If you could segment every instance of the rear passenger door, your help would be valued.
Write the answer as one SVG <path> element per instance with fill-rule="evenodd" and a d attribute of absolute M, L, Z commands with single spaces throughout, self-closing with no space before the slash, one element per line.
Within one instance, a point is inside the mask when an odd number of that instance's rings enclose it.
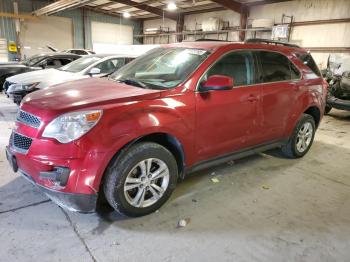
<path fill-rule="evenodd" d="M 294 64 L 284 55 L 278 52 L 266 51 L 255 51 L 260 65 L 259 81 L 261 85 L 262 89 L 261 107 L 262 113 L 262 122 L 261 120 L 262 131 L 260 134 L 261 138 L 261 142 L 271 141 L 283 138 L 288 122 L 293 111 L 293 104 L 297 102 L 298 93 L 299 89 L 297 84 L 300 80 L 300 73 Z"/>

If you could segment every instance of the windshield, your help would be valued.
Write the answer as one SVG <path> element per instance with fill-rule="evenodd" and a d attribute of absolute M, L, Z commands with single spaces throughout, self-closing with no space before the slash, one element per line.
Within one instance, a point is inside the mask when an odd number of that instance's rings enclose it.
<path fill-rule="evenodd" d="M 28 66 L 33 66 L 44 58 L 46 56 L 40 55 L 36 55 L 34 56 L 33 56 L 24 61 L 23 63 Z"/>
<path fill-rule="evenodd" d="M 110 76 L 110 79 L 144 88 L 157 89 L 168 89 L 176 86 L 184 81 L 207 57 L 209 53 L 208 51 L 202 49 L 184 48 L 158 48 L 152 50 L 148 53 L 136 59 L 132 62 L 123 67 Z"/>
<path fill-rule="evenodd" d="M 85 69 L 96 62 L 102 59 L 102 57 L 97 57 L 93 56 L 95 57 L 84 57 L 76 60 L 60 68 L 59 69 L 59 70 L 76 73 L 81 71 Z"/>

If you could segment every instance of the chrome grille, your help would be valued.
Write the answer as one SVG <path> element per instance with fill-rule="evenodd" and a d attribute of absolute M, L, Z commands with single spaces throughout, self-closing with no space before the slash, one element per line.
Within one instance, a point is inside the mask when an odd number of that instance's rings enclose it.
<path fill-rule="evenodd" d="M 18 151 L 22 153 L 26 153 L 29 149 L 32 143 L 32 139 L 23 135 L 13 132 L 11 136 L 10 141 L 12 140 L 12 145 L 16 151 Z"/>
<path fill-rule="evenodd" d="M 40 118 L 37 117 L 31 114 L 24 111 L 20 110 L 18 114 L 17 115 L 17 121 L 21 122 L 32 127 L 37 128 L 39 127 L 41 123 Z"/>

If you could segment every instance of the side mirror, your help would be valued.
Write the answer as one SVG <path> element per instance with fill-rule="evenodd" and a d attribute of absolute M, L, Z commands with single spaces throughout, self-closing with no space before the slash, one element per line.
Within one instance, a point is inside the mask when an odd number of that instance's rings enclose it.
<path fill-rule="evenodd" d="M 221 75 L 213 75 L 209 77 L 205 82 L 201 83 L 200 87 L 200 91 L 206 92 L 204 91 L 219 90 L 229 90 L 233 88 L 233 84 L 234 84 L 233 78 L 227 76 Z"/>
<path fill-rule="evenodd" d="M 98 68 L 95 67 L 91 69 L 88 73 L 89 76 L 92 77 L 94 75 L 100 74 L 101 72 L 102 71 Z"/>

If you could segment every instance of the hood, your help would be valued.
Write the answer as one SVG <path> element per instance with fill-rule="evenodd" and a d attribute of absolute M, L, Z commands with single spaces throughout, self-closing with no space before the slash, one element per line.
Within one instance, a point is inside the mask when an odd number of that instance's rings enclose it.
<path fill-rule="evenodd" d="M 48 86 L 64 82 L 76 78 L 74 77 L 79 75 L 78 74 L 70 73 L 71 72 L 62 71 L 55 69 L 46 69 L 42 70 L 38 70 L 20 74 L 7 78 L 7 82 L 8 81 L 12 83 L 25 84 L 29 84 L 39 82 L 41 83 L 36 87 L 41 88 L 48 87 Z"/>
<path fill-rule="evenodd" d="M 22 63 L 19 62 L 17 61 L 10 61 L 8 62 L 0 62 L 0 66 L 17 65 Z"/>
<path fill-rule="evenodd" d="M 27 66 L 23 64 L 18 62 L 7 62 L 5 63 L 0 63 L 0 69 L 5 69 L 14 68 L 25 67 Z"/>
<path fill-rule="evenodd" d="M 31 93 L 24 98 L 22 107 L 25 111 L 28 107 L 30 112 L 38 115 L 42 115 L 43 111 L 60 112 L 66 112 L 90 107 L 106 105 L 118 103 L 144 100 L 149 99 L 154 99 L 160 96 L 160 91 L 158 90 L 145 89 L 124 84 L 101 78 L 89 78 L 70 82 L 68 82 Z"/>

